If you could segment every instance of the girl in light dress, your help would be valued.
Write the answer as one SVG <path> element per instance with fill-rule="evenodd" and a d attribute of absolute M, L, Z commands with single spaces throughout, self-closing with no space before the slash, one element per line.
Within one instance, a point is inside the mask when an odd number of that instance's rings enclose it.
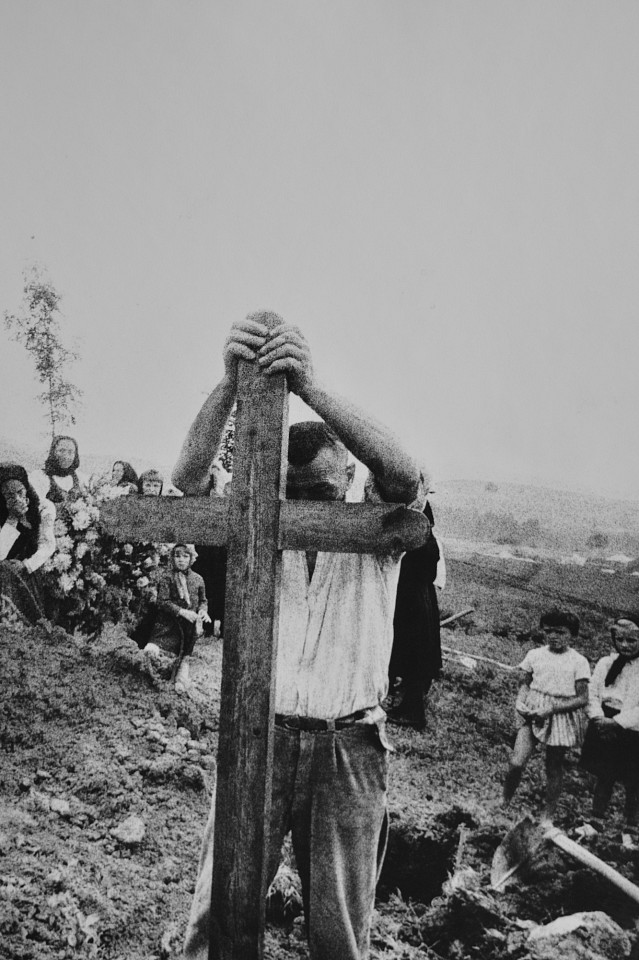
<path fill-rule="evenodd" d="M 504 805 L 509 805 L 520 782 L 523 771 L 538 743 L 545 744 L 546 791 L 544 818 L 552 820 L 555 815 L 558 801 L 562 791 L 565 760 L 568 749 L 581 746 L 585 733 L 590 667 L 586 658 L 571 647 L 570 642 L 579 634 L 579 619 L 569 612 L 555 610 L 541 616 L 540 626 L 546 637 L 546 645 L 529 651 L 519 665 L 521 682 L 515 706 L 516 712 L 517 735 L 503 790 Z"/>

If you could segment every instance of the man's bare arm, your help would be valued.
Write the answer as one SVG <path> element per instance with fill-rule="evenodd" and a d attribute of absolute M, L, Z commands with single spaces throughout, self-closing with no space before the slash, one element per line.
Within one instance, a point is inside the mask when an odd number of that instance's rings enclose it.
<path fill-rule="evenodd" d="M 411 503 L 417 496 L 421 472 L 417 464 L 406 452 L 387 428 L 375 421 L 363 411 L 346 399 L 323 388 L 316 379 L 313 369 L 309 347 L 298 328 L 284 324 L 271 331 L 258 354 L 258 362 L 266 374 L 285 372 L 291 389 L 332 428 L 352 454 L 369 468 L 386 498 L 392 502 Z"/>
<path fill-rule="evenodd" d="M 206 400 L 191 426 L 182 447 L 172 474 L 172 483 L 187 495 L 205 495 L 208 491 L 209 474 L 211 463 L 218 451 L 224 430 L 235 400 L 235 387 L 225 376 Z"/>
<path fill-rule="evenodd" d="M 172 474 L 172 482 L 187 495 L 205 495 L 208 491 L 210 466 L 218 451 L 226 424 L 235 401 L 237 382 L 237 364 L 239 359 L 254 360 L 265 339 L 267 327 L 248 318 L 233 326 L 224 346 L 225 375 L 206 400 L 190 428 Z"/>

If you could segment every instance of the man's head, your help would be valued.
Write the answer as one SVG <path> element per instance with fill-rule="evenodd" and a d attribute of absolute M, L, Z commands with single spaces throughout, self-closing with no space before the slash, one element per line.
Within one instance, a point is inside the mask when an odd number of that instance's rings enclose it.
<path fill-rule="evenodd" d="M 323 421 L 308 421 L 292 425 L 289 430 L 287 489 L 287 498 L 301 500 L 344 500 L 354 476 L 355 464 L 349 462 L 347 449 L 332 430 Z"/>

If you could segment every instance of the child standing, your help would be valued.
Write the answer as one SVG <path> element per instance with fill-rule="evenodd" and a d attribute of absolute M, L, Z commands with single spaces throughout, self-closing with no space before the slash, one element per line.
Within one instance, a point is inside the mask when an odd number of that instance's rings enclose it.
<path fill-rule="evenodd" d="M 546 746 L 545 762 L 547 782 L 544 815 L 547 819 L 553 819 L 562 789 L 565 758 L 568 749 L 582 744 L 586 726 L 585 708 L 587 703 L 590 668 L 587 659 L 572 648 L 569 643 L 579 634 L 579 619 L 569 612 L 555 610 L 541 616 L 540 626 L 546 636 L 547 645 L 529 651 L 520 665 L 521 681 L 516 703 L 517 736 L 503 790 L 504 804 L 509 805 L 520 782 L 523 770 L 539 742 Z"/>
<path fill-rule="evenodd" d="M 623 783 L 625 790 L 625 819 L 627 828 L 634 829 L 639 821 L 639 615 L 633 614 L 619 619 L 611 626 L 610 633 L 615 652 L 601 659 L 595 667 L 589 690 L 588 714 L 590 719 L 581 755 L 581 766 L 597 776 L 593 799 L 593 816 L 598 819 L 604 819 L 612 795 L 615 782 Z"/>
<path fill-rule="evenodd" d="M 183 692 L 188 682 L 189 658 L 193 650 L 197 637 L 202 634 L 202 623 L 210 623 L 204 581 L 200 575 L 191 570 L 193 554 L 187 545 L 178 543 L 172 549 L 167 570 L 159 578 L 157 592 L 157 614 L 149 641 L 166 652 L 175 654 L 177 658 L 175 675 L 176 691 Z"/>

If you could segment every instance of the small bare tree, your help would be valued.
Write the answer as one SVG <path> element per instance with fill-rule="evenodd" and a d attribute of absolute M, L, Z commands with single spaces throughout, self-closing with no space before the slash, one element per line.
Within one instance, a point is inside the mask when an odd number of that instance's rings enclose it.
<path fill-rule="evenodd" d="M 74 409 L 80 401 L 81 391 L 65 377 L 67 365 L 78 359 L 78 355 L 64 346 L 61 341 L 60 306 L 61 299 L 50 281 L 43 277 L 36 266 L 25 272 L 24 298 L 21 312 L 15 315 L 5 311 L 4 318 L 5 325 L 16 342 L 23 344 L 34 360 L 38 380 L 45 388 L 37 397 L 46 407 L 52 435 L 56 436 L 58 424 L 75 423 Z"/>

